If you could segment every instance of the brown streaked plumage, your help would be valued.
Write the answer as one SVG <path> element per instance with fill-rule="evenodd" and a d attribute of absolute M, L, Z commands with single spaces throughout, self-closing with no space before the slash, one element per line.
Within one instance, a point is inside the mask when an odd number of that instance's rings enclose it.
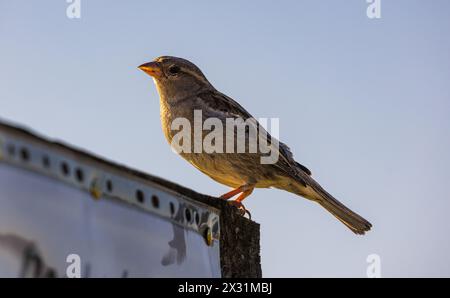
<path fill-rule="evenodd" d="M 251 194 L 254 188 L 267 188 L 272 187 L 288 191 L 318 203 L 332 214 L 356 234 L 363 234 L 373 226 L 366 220 L 346 207 L 327 192 L 311 177 L 311 171 L 294 160 L 293 155 L 289 147 L 268 135 L 268 140 L 270 144 L 278 143 L 279 160 L 273 164 L 263 164 L 259 161 L 263 153 L 180 153 L 180 155 L 202 172 L 220 183 L 230 186 L 233 190 L 223 195 L 222 199 L 229 199 L 239 194 L 239 198 L 232 202 L 239 207 L 243 208 L 242 201 Z M 241 118 L 245 120 L 253 117 L 242 106 L 232 99 L 216 90 L 197 66 L 185 59 L 167 56 L 163 56 L 138 67 L 142 70 L 153 77 L 160 97 L 161 119 L 164 135 L 170 144 L 175 133 L 170 128 L 173 120 L 181 117 L 193 122 L 194 110 L 201 110 L 203 120 L 213 117 L 221 119 L 225 126 L 225 118 Z M 256 121 L 257 130 L 264 130 Z M 246 134 L 246 138 L 251 138 L 250 134 Z M 203 132 L 203 138 L 208 133 Z"/>

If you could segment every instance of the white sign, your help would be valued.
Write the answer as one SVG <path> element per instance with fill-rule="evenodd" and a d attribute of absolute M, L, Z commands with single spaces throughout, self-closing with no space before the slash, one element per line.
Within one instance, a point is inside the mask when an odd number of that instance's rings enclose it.
<path fill-rule="evenodd" d="M 0 161 L 0 277 L 185 277 L 220 277 L 219 242 L 215 241 L 209 247 L 199 233 L 181 226 L 157 215 L 140 210 L 129 204 L 111 199 L 101 198 L 95 201 L 88 192 L 45 176 Z"/>

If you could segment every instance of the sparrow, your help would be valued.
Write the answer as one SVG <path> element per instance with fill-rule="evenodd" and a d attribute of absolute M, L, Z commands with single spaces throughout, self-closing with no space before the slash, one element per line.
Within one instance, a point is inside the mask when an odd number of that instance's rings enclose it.
<path fill-rule="evenodd" d="M 241 202 L 250 195 L 255 188 L 274 188 L 284 190 L 317 203 L 323 207 L 352 231 L 356 234 L 364 234 L 372 228 L 371 223 L 345 206 L 330 194 L 312 178 L 311 170 L 295 161 L 293 154 L 287 145 L 277 140 L 265 131 L 269 145 L 278 144 L 270 149 L 277 150 L 278 158 L 275 163 L 261 163 L 261 156 L 265 155 L 260 151 L 254 153 L 246 152 L 195 152 L 195 150 L 188 150 L 178 153 L 196 168 L 216 181 L 233 189 L 220 197 L 227 200 L 237 196 L 235 200 L 230 202 L 242 210 L 247 211 Z M 251 114 L 237 102 L 214 88 L 200 69 L 191 62 L 185 59 L 171 56 L 161 56 L 148 63 L 143 64 L 137 67 L 153 78 L 160 98 L 160 115 L 162 128 L 167 141 L 171 144 L 177 132 L 172 126 L 173 121 L 182 118 L 194 123 L 194 111 L 201 111 L 202 122 L 211 117 L 219 119 L 225 128 L 226 119 L 254 119 Z M 246 129 L 245 136 L 247 141 L 253 137 Z M 264 130 L 255 119 L 255 124 L 260 131 Z M 232 138 L 237 139 L 237 131 L 233 131 Z M 201 132 L 201 138 L 205 137 L 207 132 Z M 224 135 L 226 142 L 231 141 Z M 195 137 L 194 132 L 190 136 Z"/>

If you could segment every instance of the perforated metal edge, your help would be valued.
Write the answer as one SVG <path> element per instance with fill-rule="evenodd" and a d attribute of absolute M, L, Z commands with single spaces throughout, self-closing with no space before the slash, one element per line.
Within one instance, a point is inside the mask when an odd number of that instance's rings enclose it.
<path fill-rule="evenodd" d="M 202 203 L 194 201 L 160 185 L 122 173 L 118 170 L 108 169 L 100 164 L 86 160 L 70 152 L 64 152 L 42 142 L 36 142 L 31 139 L 16 136 L 0 130 L 0 164 L 5 163 L 25 169 L 57 180 L 83 190 L 89 192 L 94 199 L 111 199 L 125 202 L 145 211 L 159 216 L 198 233 L 204 237 L 207 245 L 211 245 L 215 241 L 219 241 L 220 237 L 219 211 L 214 208 Z"/>

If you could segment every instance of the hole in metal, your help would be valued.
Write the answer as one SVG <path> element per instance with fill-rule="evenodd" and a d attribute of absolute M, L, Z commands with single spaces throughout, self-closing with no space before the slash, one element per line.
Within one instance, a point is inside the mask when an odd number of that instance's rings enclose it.
<path fill-rule="evenodd" d="M 77 168 L 75 174 L 76 174 L 76 178 L 78 182 L 83 182 L 84 180 L 84 172 L 79 168 Z"/>
<path fill-rule="evenodd" d="M 144 201 L 144 194 L 141 190 L 137 190 L 136 193 L 136 198 L 139 203 L 143 203 Z"/>
<path fill-rule="evenodd" d="M 191 213 L 190 209 L 186 208 L 185 211 L 185 217 L 187 221 L 187 222 L 191 222 L 192 218 L 191 217 Z"/>
<path fill-rule="evenodd" d="M 152 199 L 151 197 L 152 204 L 154 208 L 159 208 L 159 199 L 156 195 L 152 195 Z"/>
<path fill-rule="evenodd" d="M 170 202 L 170 211 L 171 215 L 174 215 L 175 211 L 175 206 L 173 202 Z"/>
<path fill-rule="evenodd" d="M 26 148 L 22 148 L 20 151 L 20 155 L 22 160 L 26 162 L 28 162 L 30 158 L 30 156 L 29 152 Z"/>
<path fill-rule="evenodd" d="M 195 215 L 195 221 L 198 226 L 200 222 L 200 217 L 198 212 L 196 212 Z"/>
<path fill-rule="evenodd" d="M 217 233 L 219 230 L 219 226 L 218 222 L 215 222 L 212 229 L 214 233 Z"/>
<path fill-rule="evenodd" d="M 113 185 L 111 180 L 107 180 L 106 183 L 107 190 L 108 192 L 112 192 L 113 188 Z"/>
<path fill-rule="evenodd" d="M 61 163 L 61 170 L 64 176 L 68 176 L 70 172 L 70 169 L 67 163 L 66 162 L 62 162 L 64 163 Z"/>

